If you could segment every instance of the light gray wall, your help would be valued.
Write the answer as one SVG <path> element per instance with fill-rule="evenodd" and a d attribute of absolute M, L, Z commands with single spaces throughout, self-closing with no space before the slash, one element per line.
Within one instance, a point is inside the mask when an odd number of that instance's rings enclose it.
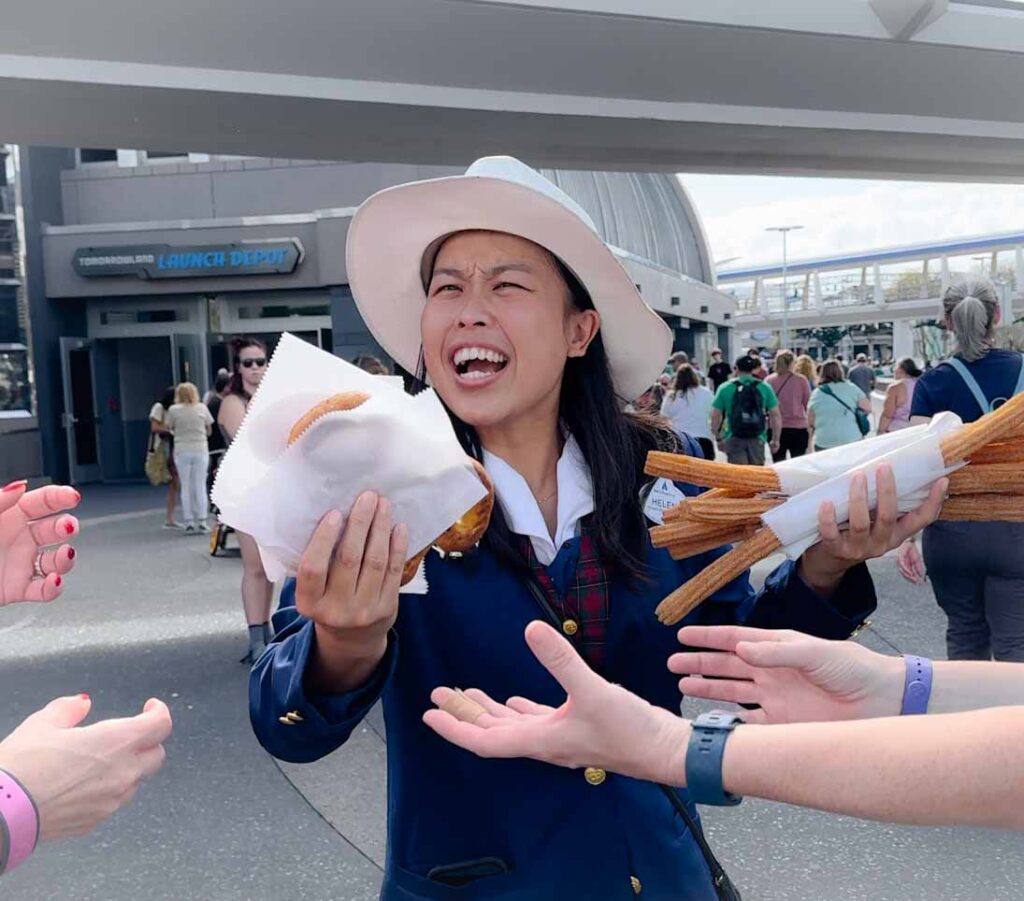
<path fill-rule="evenodd" d="M 277 159 L 252 159 L 190 164 L 165 163 L 133 168 L 110 166 L 88 166 L 63 173 L 63 190 L 67 224 L 88 224 L 218 218 L 303 213 L 332 208 L 354 207 L 380 189 L 410 181 L 460 174 L 463 168 L 372 163 L 325 163 Z M 543 170 L 544 174 L 574 198 L 590 214 L 603 238 L 610 243 L 710 285 L 715 277 L 701 223 L 676 177 L 670 174 Z"/>
<path fill-rule="evenodd" d="M 109 166 L 83 167 L 63 174 L 63 189 L 67 224 L 85 224 L 182 219 L 222 218 L 310 212 L 328 208 L 356 206 L 381 188 L 405 182 L 454 174 L 464 171 L 456 168 L 367 163 L 324 163 L 305 161 L 254 159 L 191 164 L 164 163 L 132 168 Z"/>

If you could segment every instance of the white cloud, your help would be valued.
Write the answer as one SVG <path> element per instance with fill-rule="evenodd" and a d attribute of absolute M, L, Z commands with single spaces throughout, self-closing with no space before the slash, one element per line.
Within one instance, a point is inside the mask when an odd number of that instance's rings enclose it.
<path fill-rule="evenodd" d="M 778 262 L 781 258 L 781 237 L 763 230 L 769 226 L 800 224 L 805 228 L 789 235 L 789 259 L 829 256 L 861 250 L 1024 229 L 1024 186 L 1011 185 L 884 182 L 864 182 L 859 189 L 826 178 L 809 188 L 806 179 L 787 197 L 786 178 L 758 179 L 748 192 L 736 192 L 735 186 L 702 184 L 692 192 L 703 218 L 714 260 L 741 257 L 725 266 L 731 268 Z"/>

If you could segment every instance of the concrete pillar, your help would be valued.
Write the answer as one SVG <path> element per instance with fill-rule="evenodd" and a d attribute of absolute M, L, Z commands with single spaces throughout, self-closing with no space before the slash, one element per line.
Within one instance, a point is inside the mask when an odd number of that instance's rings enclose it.
<path fill-rule="evenodd" d="M 949 268 L 948 257 L 944 255 L 941 258 L 941 292 L 944 293 L 949 286 L 951 282 Z"/>
<path fill-rule="evenodd" d="M 1024 293 L 1024 247 L 1019 246 L 1014 249 L 1015 259 L 1015 289 L 1014 293 L 1019 295 Z"/>
<path fill-rule="evenodd" d="M 815 271 L 813 275 L 814 285 L 814 307 L 819 312 L 824 310 L 824 299 L 821 286 L 820 273 Z"/>
<path fill-rule="evenodd" d="M 768 296 L 762 279 L 758 278 L 755 282 L 754 295 L 755 301 L 761 314 L 766 317 L 769 315 Z"/>
<path fill-rule="evenodd" d="M 880 266 L 877 263 L 873 265 L 873 280 L 874 284 L 873 299 L 875 305 L 881 307 L 885 305 L 885 300 L 884 289 L 881 278 Z"/>
<path fill-rule="evenodd" d="M 905 357 L 914 357 L 914 336 L 910 321 L 906 320 L 897 319 L 893 321 L 893 355 L 894 359 L 898 360 Z"/>

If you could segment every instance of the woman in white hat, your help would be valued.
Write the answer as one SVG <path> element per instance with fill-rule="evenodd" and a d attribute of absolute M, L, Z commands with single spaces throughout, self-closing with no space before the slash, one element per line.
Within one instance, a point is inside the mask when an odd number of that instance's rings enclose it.
<path fill-rule="evenodd" d="M 520 694 L 557 707 L 564 695 L 522 641 L 524 626 L 542 614 L 557 623 L 595 670 L 659 706 L 678 712 L 678 685 L 664 664 L 675 647 L 675 632 L 658 624 L 653 611 L 662 598 L 721 552 L 678 562 L 650 546 L 642 494 L 646 453 L 679 444 L 657 420 L 624 412 L 624 406 L 654 381 L 670 348 L 669 329 L 647 305 L 582 208 L 536 172 L 508 157 L 474 163 L 465 176 L 409 184 L 380 192 L 362 204 L 350 227 L 347 255 L 349 277 L 359 309 L 379 344 L 405 368 L 427 378 L 447 406 L 466 451 L 482 461 L 494 482 L 498 505 L 479 550 L 460 559 L 427 555 L 428 594 L 399 601 L 400 570 L 409 552 L 405 528 L 392 522 L 389 501 L 369 493 L 358 499 L 342 532 L 340 512 L 326 516 L 307 549 L 297 580 L 285 588 L 275 639 L 250 674 L 251 719 L 259 740 L 273 755 L 298 762 L 319 759 L 343 744 L 373 704 L 382 697 L 388 733 L 389 837 L 383 898 L 626 898 L 642 892 L 654 898 L 707 899 L 727 896 L 728 883 L 703 840 L 691 800 L 667 795 L 659 787 L 590 768 L 581 773 L 522 760 L 481 760 L 443 741 L 421 722 L 435 685 L 476 685 L 498 700 Z M 822 511 L 823 542 L 797 562 L 779 566 L 759 594 L 741 577 L 697 609 L 688 622 L 790 627 L 831 638 L 845 638 L 876 606 L 864 559 L 881 554 L 936 516 L 939 497 L 898 523 L 893 486 L 883 483 L 875 525 L 871 523 L 864 481 L 857 482 L 848 529 L 840 534 L 832 511 Z"/>

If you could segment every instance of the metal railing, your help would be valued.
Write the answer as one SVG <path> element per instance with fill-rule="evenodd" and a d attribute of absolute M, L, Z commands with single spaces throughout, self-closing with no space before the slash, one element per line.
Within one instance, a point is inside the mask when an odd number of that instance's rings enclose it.
<path fill-rule="evenodd" d="M 942 294 L 944 278 L 935 262 L 936 271 L 923 272 L 922 268 L 877 273 L 871 269 L 854 269 L 811 274 L 803 273 L 787 281 L 784 300 L 781 279 L 719 284 L 720 289 L 736 298 L 736 315 L 782 315 L 784 301 L 790 314 L 816 310 L 832 310 L 851 307 L 932 300 L 938 301 Z M 1018 296 L 1023 285 L 1019 285 L 1016 269 L 1005 268 L 995 273 L 987 271 L 949 270 L 946 276 L 947 284 L 970 278 L 983 278 L 1008 287 L 1011 295 Z"/>

